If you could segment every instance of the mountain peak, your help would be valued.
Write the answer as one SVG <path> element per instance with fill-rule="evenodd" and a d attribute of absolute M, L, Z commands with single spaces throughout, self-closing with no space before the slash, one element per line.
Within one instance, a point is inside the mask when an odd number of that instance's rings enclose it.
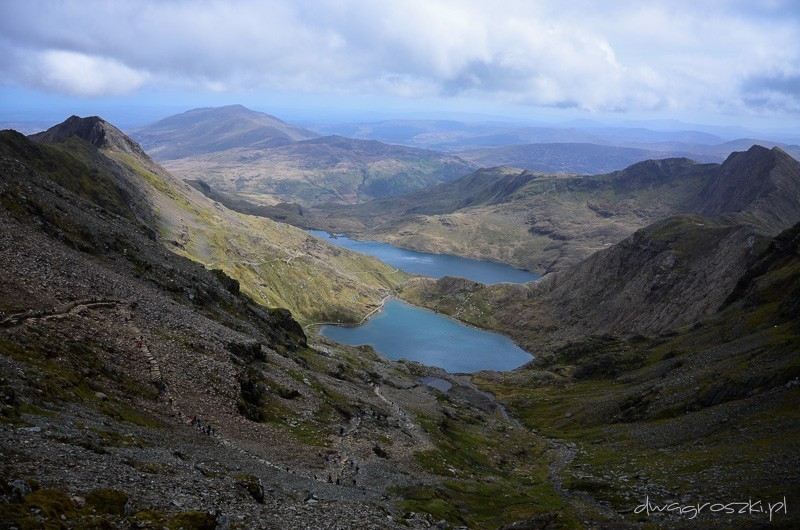
<path fill-rule="evenodd" d="M 116 127 L 97 116 L 83 117 L 72 115 L 63 122 L 54 126 L 47 130 L 30 136 L 32 140 L 42 143 L 54 143 L 64 141 L 70 137 L 76 136 L 90 143 L 98 149 L 104 149 L 142 156 L 147 156 L 139 145 L 123 133 Z"/>
<path fill-rule="evenodd" d="M 800 163 L 778 147 L 768 148 L 758 145 L 754 145 L 746 151 L 731 153 L 721 166 L 717 175 L 709 181 L 701 196 L 703 204 L 699 213 L 711 216 L 715 216 L 730 212 L 744 212 L 752 214 L 771 232 L 777 233 L 800 220 Z"/>
<path fill-rule="evenodd" d="M 239 104 L 220 107 L 197 108 L 177 115 L 168 117 L 157 122 L 134 130 L 132 134 L 153 157 L 159 160 L 170 160 L 184 158 L 236 148 L 258 148 L 284 146 L 294 142 L 319 137 L 316 133 L 285 122 L 271 115 L 250 109 Z"/>
<path fill-rule="evenodd" d="M 667 159 L 649 160 L 638 162 L 624 169 L 611 173 L 611 177 L 616 186 L 631 189 L 644 189 L 677 179 L 697 164 L 688 158 L 665 158 Z"/>

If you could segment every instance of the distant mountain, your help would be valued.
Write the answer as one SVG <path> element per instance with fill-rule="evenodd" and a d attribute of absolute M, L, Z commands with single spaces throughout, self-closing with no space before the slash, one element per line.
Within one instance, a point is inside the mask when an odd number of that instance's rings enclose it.
<path fill-rule="evenodd" d="M 575 120 L 556 125 L 521 126 L 517 124 L 490 122 L 474 123 L 440 120 L 388 120 L 379 122 L 313 126 L 314 130 L 322 134 L 336 134 L 362 139 L 375 139 L 380 141 L 462 154 L 471 159 L 474 151 L 476 156 L 490 156 L 490 150 L 497 148 L 504 160 L 496 160 L 494 165 L 505 164 L 528 169 L 552 172 L 563 171 L 591 174 L 619 169 L 626 165 L 624 156 L 614 165 L 609 164 L 610 155 L 598 151 L 599 163 L 594 166 L 590 158 L 583 156 L 579 145 L 576 155 L 580 160 L 573 169 L 567 153 L 542 153 L 545 159 L 536 161 L 534 156 L 528 157 L 531 163 L 542 163 L 537 167 L 526 162 L 512 162 L 513 151 L 532 145 L 529 149 L 549 149 L 545 144 L 587 144 L 620 148 L 640 149 L 649 152 L 636 159 L 627 158 L 628 164 L 649 158 L 684 156 L 700 161 L 723 161 L 732 151 L 745 150 L 754 144 L 780 147 L 796 158 L 800 158 L 800 146 L 774 140 L 760 139 L 751 131 L 734 127 L 715 127 L 671 121 L 629 122 L 615 127 L 588 120 Z"/>
<path fill-rule="evenodd" d="M 552 142 L 568 142 L 607 143 L 591 132 L 572 128 L 547 126 L 527 126 L 521 127 L 517 125 L 492 123 L 467 123 L 445 120 L 388 120 L 383 122 L 319 126 L 315 129 L 322 134 L 342 135 L 360 139 L 372 139 L 385 142 L 457 153 L 469 149 L 494 147 L 527 143 Z"/>
<path fill-rule="evenodd" d="M 533 171 L 549 173 L 562 173 L 595 174 L 619 170 L 637 162 L 651 159 L 669 157 L 686 157 L 702 162 L 720 162 L 725 158 L 712 154 L 698 154 L 677 149 L 673 151 L 604 145 L 588 143 L 541 143 L 535 144 L 512 145 L 487 149 L 460 151 L 459 156 L 482 167 L 506 166 L 517 167 Z"/>
<path fill-rule="evenodd" d="M 428 187 L 455 179 L 473 171 L 477 166 L 456 156 L 416 148 L 387 144 L 373 140 L 360 140 L 336 136 L 327 136 L 274 147 L 250 147 L 233 149 L 164 162 L 165 167 L 175 174 L 187 179 L 199 178 L 221 191 L 272 196 L 275 202 L 297 202 L 308 204 L 327 202 L 340 203 L 358 203 L 376 198 L 401 194 Z"/>
<path fill-rule="evenodd" d="M 251 110 L 239 105 L 233 105 L 215 108 L 200 108 L 166 118 L 155 123 L 133 130 L 131 134 L 152 157 L 160 161 L 169 160 L 243 147 L 274 147 L 289 144 L 296 141 L 317 138 L 317 134 L 297 126 L 289 124 L 271 115 Z"/>
<path fill-rule="evenodd" d="M 707 215 L 736 214 L 764 234 L 773 235 L 800 220 L 800 163 L 778 148 L 768 149 L 756 146 L 744 153 L 734 153 L 722 164 L 700 164 L 686 158 L 650 160 L 634 164 L 623 170 L 601 175 L 585 176 L 540 174 L 506 167 L 483 169 L 452 182 L 424 191 L 345 208 L 335 205 L 319 205 L 306 211 L 305 220 L 315 228 L 383 241 L 409 248 L 506 262 L 538 272 L 559 270 L 625 238 L 640 228 L 669 216 L 694 213 Z"/>

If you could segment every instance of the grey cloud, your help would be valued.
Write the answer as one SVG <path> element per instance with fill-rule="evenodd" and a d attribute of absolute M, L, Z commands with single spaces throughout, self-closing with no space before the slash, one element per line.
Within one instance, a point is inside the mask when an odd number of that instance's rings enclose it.
<path fill-rule="evenodd" d="M 800 98 L 800 75 L 790 75 L 782 74 L 774 76 L 757 76 L 747 79 L 743 84 L 743 88 L 745 92 L 757 92 L 766 91 L 782 93 L 796 98 Z"/>
<path fill-rule="evenodd" d="M 457 75 L 450 79 L 443 80 L 441 85 L 443 93 L 450 96 L 457 95 L 467 92 L 481 91 L 486 92 L 518 92 L 526 90 L 530 85 L 530 77 L 536 72 L 523 72 L 503 66 L 499 64 L 485 61 L 473 61 L 458 71 Z"/>
<path fill-rule="evenodd" d="M 226 2 L 221 0 L 113 2 L 66 0 L 59 3 L 30 0 L 0 3 L 0 82 L 88 96 L 134 91 L 139 87 L 232 91 L 290 90 L 310 92 L 416 96 L 458 96 L 485 97 L 526 104 L 615 110 L 659 108 L 669 104 L 679 107 L 701 106 L 721 99 L 736 103 L 767 89 L 796 97 L 797 77 L 785 65 L 797 64 L 800 54 L 794 42 L 799 28 L 796 18 L 783 16 L 793 3 L 760 9 L 747 2 L 684 4 L 678 18 L 670 1 L 633 4 L 624 1 L 594 2 L 575 0 L 567 9 L 557 0 L 534 2 L 508 0 L 499 8 L 495 2 L 476 0 L 410 0 L 398 3 L 361 0 L 298 2 L 287 0 Z M 744 82 L 737 72 L 750 73 Z M 785 72 L 770 77 L 761 72 Z"/>

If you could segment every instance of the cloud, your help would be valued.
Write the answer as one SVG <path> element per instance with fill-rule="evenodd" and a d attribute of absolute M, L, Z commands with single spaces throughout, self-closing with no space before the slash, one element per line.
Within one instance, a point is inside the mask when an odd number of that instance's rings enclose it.
<path fill-rule="evenodd" d="M 126 94 L 144 85 L 150 76 L 146 73 L 134 70 L 115 60 L 102 57 L 91 56 L 76 52 L 57 50 L 49 50 L 39 53 L 33 54 L 27 58 L 25 69 L 25 77 L 31 85 L 52 91 L 72 95 L 88 97 Z"/>
<path fill-rule="evenodd" d="M 784 73 L 776 75 L 760 75 L 747 78 L 742 84 L 743 99 L 747 106 L 755 110 L 762 109 L 781 109 L 785 112 L 795 114 L 800 113 L 800 75 L 788 75 Z"/>
<path fill-rule="evenodd" d="M 758 79 L 795 79 L 800 73 L 800 52 L 796 43 L 800 22 L 797 8 L 791 0 L 760 3 L 706 0 L 690 3 L 574 0 L 566 4 L 560 1 L 406 0 L 402 2 L 367 0 L 319 0 L 315 2 L 188 0 L 126 2 L 67 0 L 56 3 L 32 0 L 2 3 L 0 21 L 0 80 L 57 92 L 94 96 L 131 92 L 142 86 L 240 92 L 279 90 L 326 94 L 364 94 L 406 97 L 453 97 L 488 98 L 498 102 L 605 110 L 680 109 L 702 108 L 729 111 L 746 109 L 758 98 L 762 109 L 797 97 L 780 90 L 754 89 Z"/>

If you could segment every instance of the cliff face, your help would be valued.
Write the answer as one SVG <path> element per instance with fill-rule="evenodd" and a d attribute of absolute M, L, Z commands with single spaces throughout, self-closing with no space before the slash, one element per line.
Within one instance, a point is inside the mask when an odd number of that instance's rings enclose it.
<path fill-rule="evenodd" d="M 702 191 L 697 212 L 709 216 L 715 216 L 730 212 L 739 212 L 749 214 L 757 224 L 773 235 L 800 221 L 800 163 L 779 148 L 775 147 L 771 149 L 755 145 L 745 152 L 732 153 Z"/>
<path fill-rule="evenodd" d="M 565 326 L 572 326 L 588 333 L 627 332 L 651 334 L 688 325 L 714 314 L 750 265 L 766 245 L 766 239 L 745 226 L 691 216 L 670 218 L 640 230 L 613 247 L 598 252 L 576 266 L 545 278 L 535 290 L 546 308 L 554 313 Z"/>

